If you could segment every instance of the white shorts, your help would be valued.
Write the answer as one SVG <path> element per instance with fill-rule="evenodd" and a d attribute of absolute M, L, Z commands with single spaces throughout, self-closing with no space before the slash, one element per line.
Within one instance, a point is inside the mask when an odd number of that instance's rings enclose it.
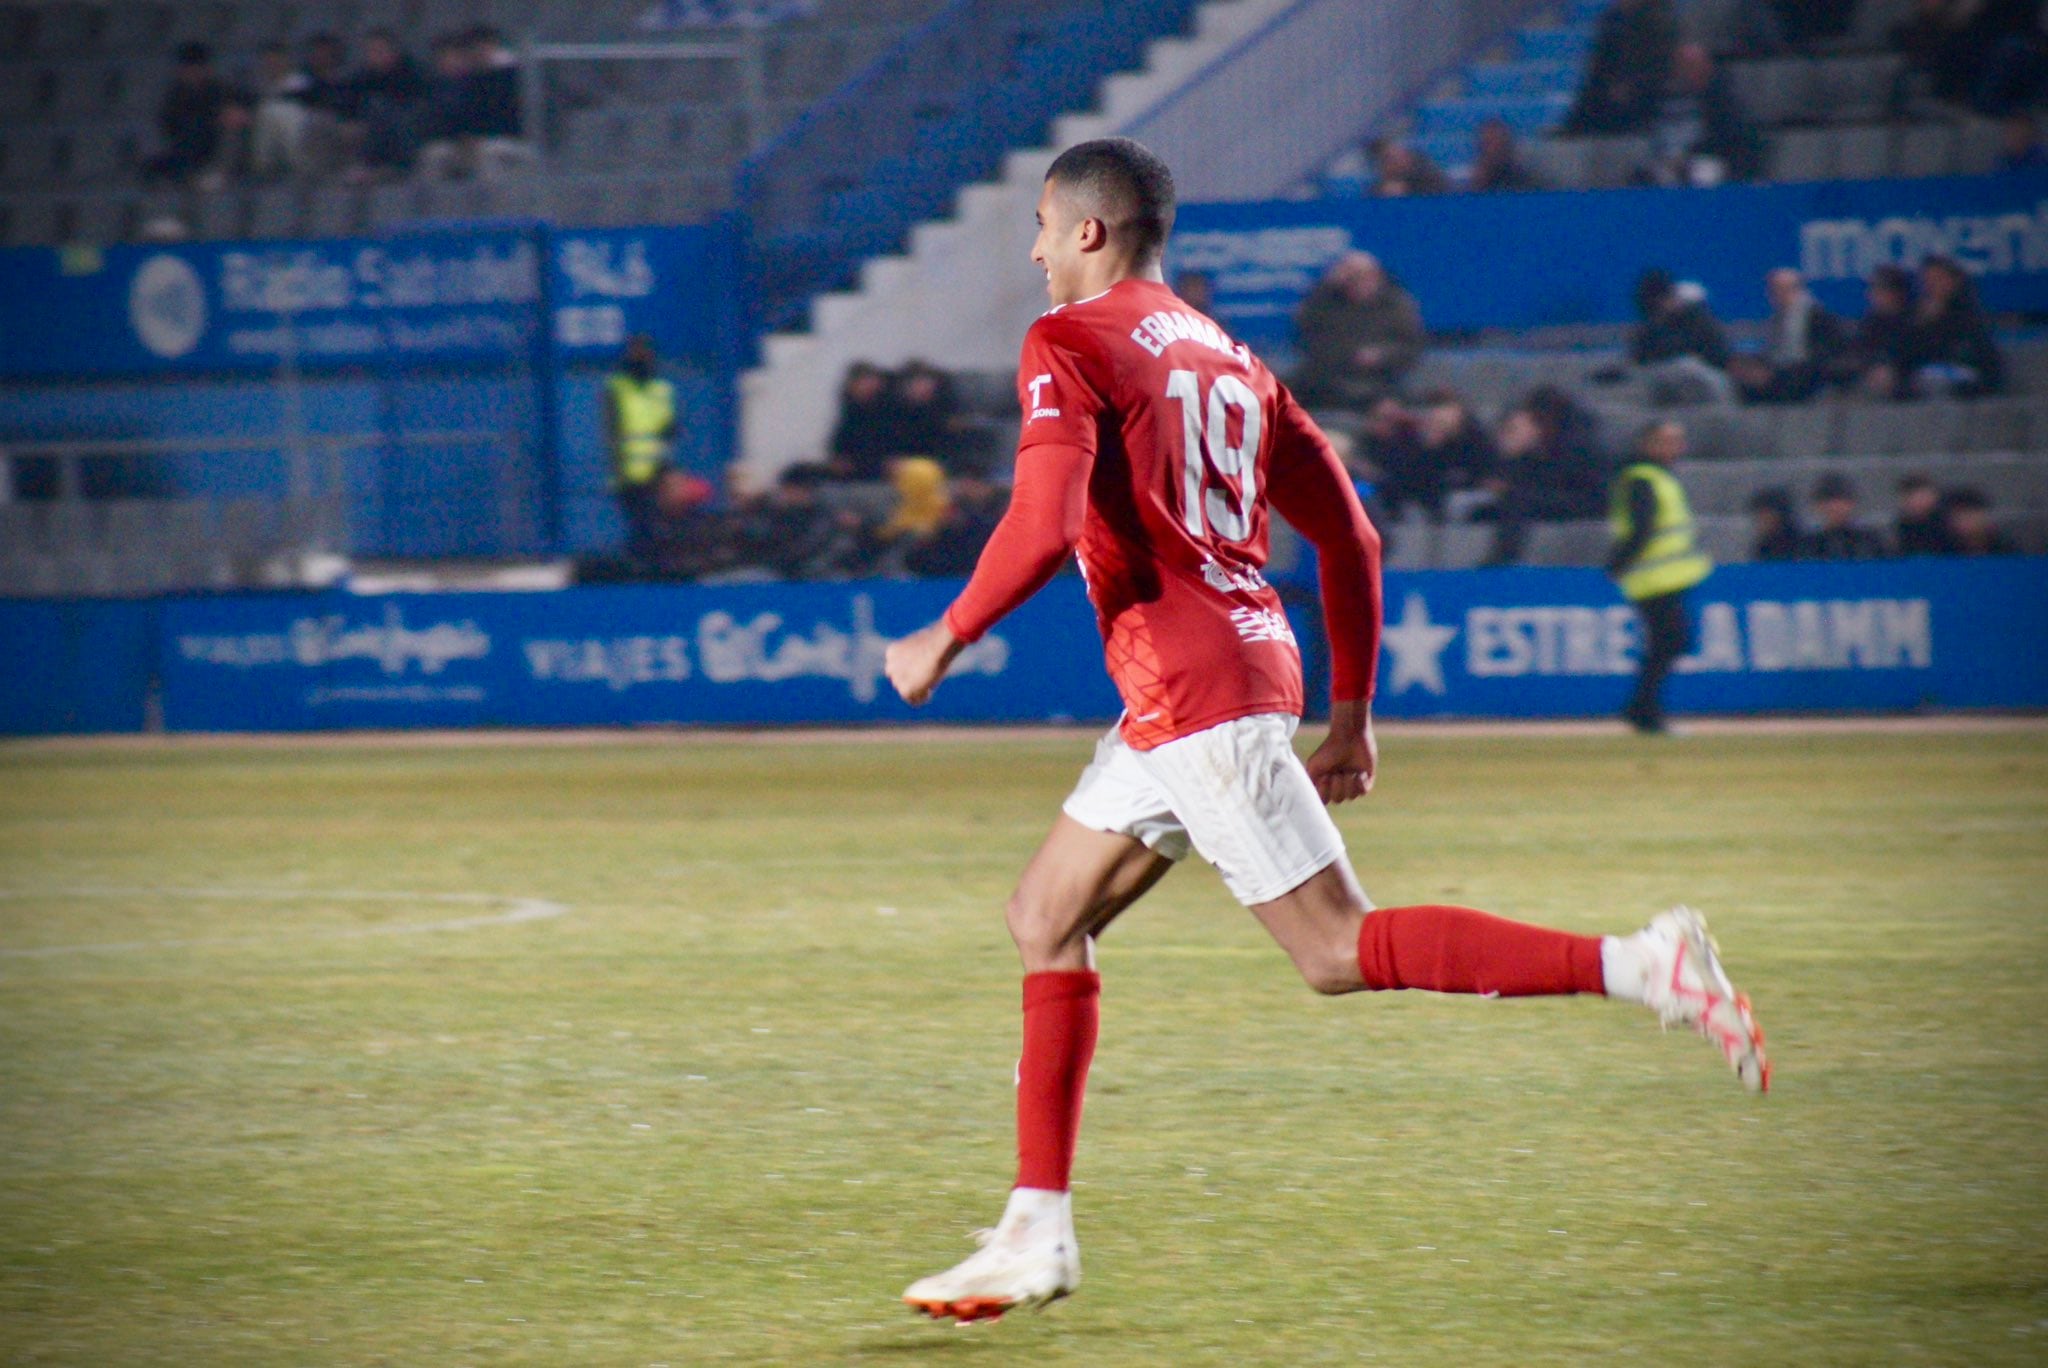
<path fill-rule="evenodd" d="M 1129 746 L 1115 727 L 1098 742 L 1094 758 L 1063 805 L 1065 814 L 1090 829 L 1134 837 L 1162 857 L 1178 861 L 1194 849 L 1216 867 L 1232 893 L 1247 906 L 1271 901 L 1293 890 L 1344 855 L 1344 843 L 1291 744 L 1299 720 L 1289 714 L 1271 713 L 1236 719 L 1142 752 Z"/>

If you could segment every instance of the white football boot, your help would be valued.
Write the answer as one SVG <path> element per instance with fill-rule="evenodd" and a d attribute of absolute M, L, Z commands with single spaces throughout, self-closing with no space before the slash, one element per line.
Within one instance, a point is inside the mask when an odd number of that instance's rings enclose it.
<path fill-rule="evenodd" d="M 951 1318 L 961 1323 L 995 1318 L 1018 1306 L 1042 1307 L 1073 1292 L 1080 1282 L 1080 1257 L 1073 1227 L 1071 1193 L 1019 1188 L 1013 1190 L 1002 1219 L 994 1229 L 975 1233 L 982 1249 L 948 1271 L 919 1280 L 906 1290 L 902 1299 L 913 1308 L 935 1319 Z"/>
<path fill-rule="evenodd" d="M 1748 997 L 1736 991 L 1721 964 L 1717 946 L 1699 912 L 1681 905 L 1656 916 L 1636 938 L 1647 959 L 1645 1000 L 1665 1025 L 1684 1024 L 1718 1046 L 1744 1086 L 1755 1092 L 1768 1091 L 1771 1074 L 1763 1033 L 1754 1018 Z"/>

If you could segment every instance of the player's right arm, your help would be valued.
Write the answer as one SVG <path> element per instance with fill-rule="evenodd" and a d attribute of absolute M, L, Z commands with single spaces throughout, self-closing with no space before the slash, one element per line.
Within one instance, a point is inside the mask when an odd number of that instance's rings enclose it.
<path fill-rule="evenodd" d="M 1317 549 L 1321 595 L 1332 664 L 1330 733 L 1306 765 L 1325 803 L 1343 802 L 1371 791 L 1378 757 L 1370 718 L 1382 621 L 1381 540 L 1365 513 L 1349 475 L 1321 430 L 1283 387 L 1276 419 L 1268 487 L 1271 504 Z"/>
<path fill-rule="evenodd" d="M 890 645 L 885 654 L 885 670 L 901 697 L 915 706 L 925 702 L 960 652 L 1055 577 L 1081 535 L 1096 445 L 1095 420 L 1103 406 L 1098 387 L 1086 379 L 1076 348 L 1083 345 L 1078 328 L 1050 314 L 1033 325 L 1024 342 L 1017 385 L 1024 417 L 1010 505 L 982 553 L 969 583 L 940 620 Z"/>
<path fill-rule="evenodd" d="M 1020 451 L 1010 505 L 983 550 L 970 581 L 941 619 L 886 648 L 885 669 L 901 697 L 915 706 L 925 702 L 958 654 L 1057 575 L 1081 533 L 1092 453 L 1066 444 L 1039 443 Z"/>

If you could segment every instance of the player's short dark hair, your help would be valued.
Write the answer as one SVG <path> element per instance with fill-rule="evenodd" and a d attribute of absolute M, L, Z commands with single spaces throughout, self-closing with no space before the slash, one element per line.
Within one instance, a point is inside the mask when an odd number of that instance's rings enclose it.
<path fill-rule="evenodd" d="M 1062 152 L 1049 169 L 1046 179 L 1076 193 L 1116 236 L 1124 237 L 1139 260 L 1149 260 L 1161 254 L 1175 218 L 1176 198 L 1172 175 L 1162 160 L 1134 139 L 1115 137 L 1082 142 Z"/>

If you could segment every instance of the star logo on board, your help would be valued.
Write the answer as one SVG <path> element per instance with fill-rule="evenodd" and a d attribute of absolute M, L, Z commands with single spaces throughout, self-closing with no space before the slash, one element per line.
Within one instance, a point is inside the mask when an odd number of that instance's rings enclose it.
<path fill-rule="evenodd" d="M 1388 686 L 1389 695 L 1397 694 L 1417 684 L 1436 696 L 1446 694 L 1446 688 L 1441 659 L 1443 651 L 1457 634 L 1456 627 L 1436 624 L 1430 620 L 1426 602 L 1420 593 L 1410 592 L 1404 600 L 1402 619 L 1382 630 L 1382 644 L 1392 655 L 1392 671 Z"/>

